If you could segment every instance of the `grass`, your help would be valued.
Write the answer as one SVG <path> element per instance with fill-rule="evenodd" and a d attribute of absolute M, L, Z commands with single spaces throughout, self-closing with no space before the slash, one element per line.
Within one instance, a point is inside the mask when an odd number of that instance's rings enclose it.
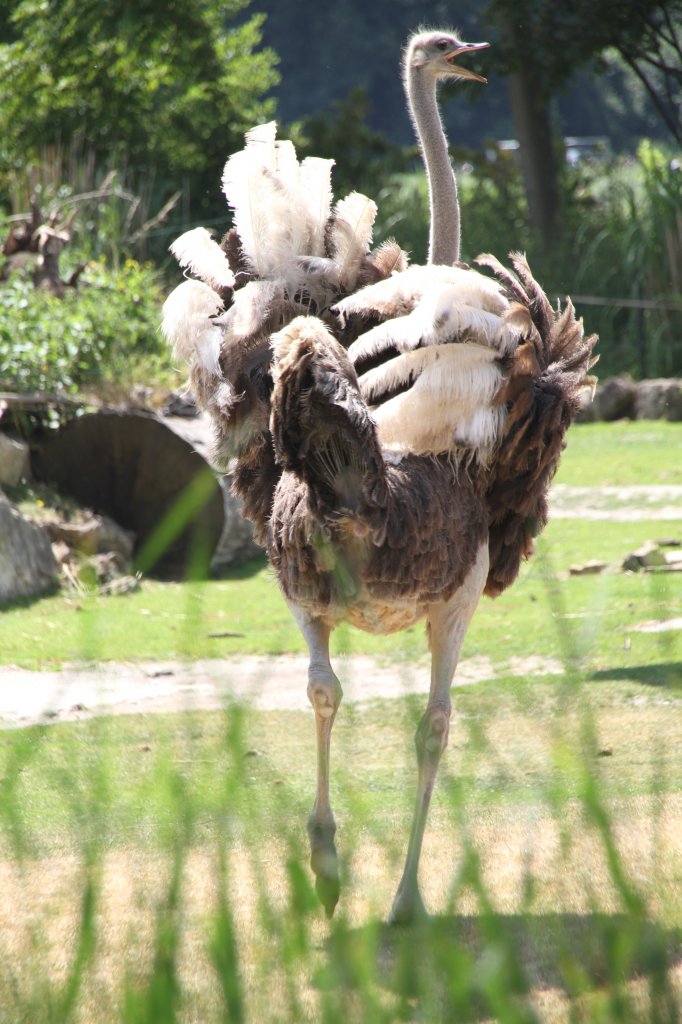
<path fill-rule="evenodd" d="M 191 584 L 163 583 L 146 578 L 139 592 L 124 596 L 100 597 L 65 593 L 33 602 L 19 602 L 0 613 L 0 663 L 32 668 L 55 667 L 78 660 L 190 659 L 304 651 L 303 642 L 263 558 L 236 568 L 220 580 Z M 560 655 L 554 622 L 560 608 L 543 600 L 553 574 L 564 575 L 571 565 L 597 558 L 617 565 L 648 538 L 682 538 L 680 521 L 630 522 L 552 519 L 539 543 L 539 556 L 525 566 L 518 582 L 495 602 L 482 601 L 466 640 L 465 657 L 483 652 L 496 663 L 527 653 L 527 636 L 534 636 L 533 652 L 544 657 Z M 556 482 L 570 486 L 682 485 L 682 429 L 676 423 L 591 424 L 573 428 Z M 662 577 L 609 575 L 600 577 L 562 579 L 557 601 L 576 618 L 573 632 L 581 645 L 594 634 L 597 659 L 618 657 L 617 649 L 632 624 L 667 616 L 674 601 L 675 582 Z M 425 650 L 423 626 L 419 625 L 391 637 L 374 637 L 343 626 L 333 637 L 335 652 L 365 653 L 393 661 L 424 657 Z M 638 653 L 647 664 L 657 649 L 651 638 L 642 633 L 636 640 Z M 621 657 L 624 668 L 633 659 Z"/>
<path fill-rule="evenodd" d="M 567 436 L 568 444 L 556 477 L 556 482 L 574 486 L 682 485 L 682 431 L 680 424 L 661 421 L 639 421 L 590 424 L 573 426 Z"/>
<path fill-rule="evenodd" d="M 422 862 L 424 898 L 436 916 L 414 929 L 391 931 L 382 924 L 398 879 L 410 821 L 415 772 L 412 738 L 424 701 L 413 696 L 343 705 L 334 729 L 332 790 L 344 876 L 341 903 L 331 923 L 322 916 L 310 883 L 304 825 L 313 796 L 315 749 L 310 713 L 254 712 L 229 704 L 221 711 L 103 718 L 0 732 L 0 1022 L 114 1022 L 154 1024 L 225 1021 L 393 1024 L 398 1021 L 678 1022 L 682 1012 L 682 684 L 679 632 L 639 632 L 635 626 L 679 615 L 679 576 L 659 574 L 567 575 L 570 564 L 596 558 L 615 563 L 649 537 L 680 536 L 680 522 L 588 522 L 554 519 L 516 586 L 496 601 L 481 603 L 468 637 L 465 658 L 490 658 L 495 678 L 454 690 L 451 740 L 435 793 Z M 122 597 L 53 597 L 5 610 L 0 618 L 0 662 L 47 667 L 75 659 L 202 657 L 300 650 L 299 641 L 267 570 L 257 561 L 218 581 L 180 585 L 144 581 L 141 591 Z M 566 484 L 680 483 L 675 453 L 682 431 L 673 424 L 634 424 L 575 428 L 559 477 Z M 387 639 L 339 630 L 338 649 L 372 654 L 406 672 L 426 654 L 422 627 Z M 517 676 L 510 664 L 530 652 L 564 665 L 561 675 Z M 593 468 L 604 459 L 603 481 Z"/>
<path fill-rule="evenodd" d="M 58 596 L 5 612 L 0 619 L 0 662 L 30 668 L 48 668 L 83 660 L 161 660 L 304 652 L 304 645 L 268 569 L 261 562 L 244 567 L 232 579 L 187 585 L 147 581 L 140 592 L 123 597 Z M 533 653 L 547 658 L 560 656 L 556 619 L 565 609 L 574 619 L 566 620 L 580 645 L 593 644 L 595 657 L 616 657 L 632 625 L 673 615 L 676 580 L 663 576 L 609 574 L 599 577 L 572 577 L 561 581 L 556 609 L 545 599 L 553 570 L 564 573 L 572 563 L 597 558 L 617 562 L 653 535 L 651 524 L 557 523 L 549 527 L 541 555 L 528 565 L 514 587 L 495 601 L 482 601 L 467 637 L 464 657 L 486 654 L 495 663 L 528 654 L 528 635 L 534 636 Z M 344 626 L 334 633 L 335 653 L 367 653 L 393 662 L 426 656 L 424 627 L 420 624 L 390 637 L 371 636 Z M 632 639 L 645 662 L 660 649 L 650 634 L 641 634 Z M 675 535 L 680 523 L 655 523 L 654 536 Z M 562 533 L 572 533 L 570 544 L 563 545 Z"/>

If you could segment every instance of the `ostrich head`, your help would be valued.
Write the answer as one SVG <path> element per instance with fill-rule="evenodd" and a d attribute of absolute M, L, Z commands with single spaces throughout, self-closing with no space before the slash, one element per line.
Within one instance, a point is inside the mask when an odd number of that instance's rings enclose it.
<path fill-rule="evenodd" d="M 456 63 L 456 59 L 463 55 L 489 47 L 489 43 L 466 43 L 460 40 L 456 34 L 442 31 L 421 31 L 410 38 L 405 54 L 405 72 L 408 76 L 411 70 L 427 73 L 437 79 L 451 77 L 474 80 L 485 84 L 487 80 L 469 69 Z"/>

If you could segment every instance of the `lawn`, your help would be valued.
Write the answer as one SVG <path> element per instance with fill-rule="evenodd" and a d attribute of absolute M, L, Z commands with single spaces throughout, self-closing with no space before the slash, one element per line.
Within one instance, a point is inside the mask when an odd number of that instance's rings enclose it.
<path fill-rule="evenodd" d="M 678 1021 L 682 1012 L 682 688 L 680 630 L 647 627 L 680 617 L 680 575 L 616 572 L 624 556 L 649 538 L 682 539 L 680 519 L 624 522 L 554 518 L 517 584 L 497 601 L 482 601 L 467 638 L 464 660 L 491 659 L 493 679 L 453 689 L 453 726 L 433 802 L 422 862 L 423 892 L 433 918 L 412 929 L 389 930 L 383 924 L 405 855 L 415 780 L 413 735 L 424 701 L 413 696 L 342 705 L 332 738 L 332 791 L 343 870 L 342 900 L 331 923 L 319 910 L 307 865 L 305 820 L 313 799 L 315 752 L 311 714 L 226 707 L 223 711 L 100 718 L 0 732 L 0 1022 L 279 1022 L 512 1021 Z M 181 585 L 144 580 L 140 592 L 121 597 L 58 596 L 5 610 L 0 617 L 0 663 L 47 667 L 78 659 L 225 657 L 302 649 L 268 569 L 254 561 L 221 580 Z M 569 487 L 682 484 L 682 428 L 671 423 L 574 427 L 558 480 Z M 387 639 L 339 629 L 337 650 L 371 654 L 403 673 L 426 658 L 422 626 Z M 535 668 L 523 677 L 510 665 L 529 656 L 565 667 L 559 675 Z M 569 566 L 595 558 L 615 567 L 602 575 L 570 576 Z"/>
<path fill-rule="evenodd" d="M 304 651 L 303 643 L 264 560 L 256 559 L 229 572 L 224 579 L 192 584 L 164 583 L 145 578 L 139 591 L 130 595 L 103 597 L 67 593 L 6 608 L 0 615 L 0 664 L 45 668 L 80 660 L 188 659 Z M 627 576 L 613 573 L 597 577 L 565 577 L 571 565 L 597 559 L 619 566 L 627 555 L 648 539 L 682 538 L 682 520 L 617 522 L 554 518 L 538 542 L 538 556 L 526 565 L 517 583 L 496 601 L 482 600 L 465 643 L 464 657 L 484 653 L 496 663 L 529 653 L 528 637 L 533 637 L 533 654 L 560 656 L 558 643 L 566 628 L 582 650 L 587 644 L 594 653 L 596 669 L 603 668 L 605 657 L 627 667 L 633 657 L 617 657 L 630 626 L 671 614 L 682 577 Z M 601 486 L 682 485 L 682 428 L 676 424 L 655 422 L 574 426 L 556 481 L 565 486 Z M 375 637 L 344 626 L 333 637 L 335 651 L 365 653 L 400 662 L 425 655 L 424 628 L 420 625 L 391 637 Z M 636 639 L 637 655 L 645 665 L 657 659 L 671 638 L 641 633 Z"/>

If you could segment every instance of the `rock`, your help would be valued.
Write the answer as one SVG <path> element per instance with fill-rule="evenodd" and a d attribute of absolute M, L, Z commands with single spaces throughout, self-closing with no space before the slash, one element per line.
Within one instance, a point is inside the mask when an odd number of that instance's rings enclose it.
<path fill-rule="evenodd" d="M 57 585 L 59 569 L 53 554 L 49 535 L 43 527 L 24 518 L 6 496 L 0 492 L 0 601 L 6 602 L 19 597 L 32 596 L 46 592 Z"/>
<path fill-rule="evenodd" d="M 164 416 L 170 417 L 193 418 L 198 418 L 200 414 L 193 397 L 189 393 L 172 392 L 165 401 L 162 411 Z"/>
<path fill-rule="evenodd" d="M 55 544 L 62 542 L 78 552 L 91 555 L 109 553 L 116 553 L 126 562 L 130 562 L 133 556 L 135 537 L 133 532 L 125 530 L 108 517 L 93 515 L 83 521 L 79 522 L 52 521 L 45 524 L 52 540 Z"/>
<path fill-rule="evenodd" d="M 637 388 L 635 403 L 635 414 L 637 419 L 664 419 L 677 422 L 682 421 L 682 379 L 653 379 L 640 382 Z"/>
<path fill-rule="evenodd" d="M 595 394 L 591 408 L 595 420 L 613 421 L 625 418 L 635 418 L 635 402 L 638 389 L 636 384 L 629 374 L 624 374 L 604 380 L 598 385 Z"/>
<path fill-rule="evenodd" d="M 29 447 L 25 442 L 15 439 L 4 433 L 0 433 L 0 485 L 16 486 L 24 479 L 30 477 L 30 460 Z"/>
<path fill-rule="evenodd" d="M 608 567 L 608 563 L 596 560 L 592 560 L 583 564 L 570 566 L 569 573 L 572 576 L 588 575 L 599 574 L 605 571 Z"/>
<path fill-rule="evenodd" d="M 639 549 L 627 556 L 622 566 L 625 571 L 638 572 L 643 570 L 666 565 L 666 561 L 665 554 L 657 543 L 653 541 L 646 541 Z"/>
<path fill-rule="evenodd" d="M 224 523 L 222 533 L 214 552 L 211 564 L 212 571 L 217 572 L 231 564 L 237 564 L 262 553 L 262 548 L 257 545 L 253 538 L 253 524 L 242 516 L 241 505 L 239 501 L 231 491 L 231 477 L 227 475 L 219 478 L 224 500 Z"/>

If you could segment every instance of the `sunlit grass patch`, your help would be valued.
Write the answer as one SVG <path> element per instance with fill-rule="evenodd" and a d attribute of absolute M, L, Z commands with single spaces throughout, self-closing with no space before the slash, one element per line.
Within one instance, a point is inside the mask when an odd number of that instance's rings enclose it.
<path fill-rule="evenodd" d="M 679 575 L 617 572 L 623 557 L 647 539 L 679 534 L 680 522 L 553 520 L 516 584 L 496 601 L 482 601 L 466 640 L 460 686 L 454 686 L 450 742 L 436 786 L 420 874 L 430 921 L 393 930 L 384 924 L 405 855 L 415 787 L 414 730 L 424 710 L 424 695 L 408 693 L 416 677 L 429 687 L 424 627 L 377 639 L 344 627 L 336 632 L 335 660 L 349 697 L 341 706 L 332 737 L 332 800 L 337 820 L 343 892 L 335 917 L 327 923 L 313 890 L 305 823 L 313 798 L 316 751 L 312 711 L 246 709 L 227 699 L 221 710 L 93 718 L 0 731 L 0 1023 L 213 1024 L 221 1021 L 392 1024 L 398 1021 L 616 1022 L 678 1022 L 682 1012 L 682 632 L 662 626 L 679 616 Z M 222 579 L 174 584 L 144 580 L 141 591 L 121 597 L 59 596 L 0 613 L 0 662 L 46 667 L 73 661 L 175 661 L 188 673 L 194 660 L 223 658 L 227 684 L 241 656 L 300 652 L 303 646 L 264 561 L 255 561 Z M 570 487 L 589 476 L 597 442 L 616 459 L 619 434 L 634 438 L 635 457 L 617 473 L 663 482 L 671 461 L 655 455 L 639 424 L 629 428 L 580 428 L 564 462 Z M 390 698 L 372 691 L 371 679 L 346 680 L 355 665 L 338 654 L 370 655 L 400 682 Z M 614 567 L 598 576 L 570 576 L 570 565 L 597 558 Z M 677 433 L 651 425 L 671 450 Z"/>

